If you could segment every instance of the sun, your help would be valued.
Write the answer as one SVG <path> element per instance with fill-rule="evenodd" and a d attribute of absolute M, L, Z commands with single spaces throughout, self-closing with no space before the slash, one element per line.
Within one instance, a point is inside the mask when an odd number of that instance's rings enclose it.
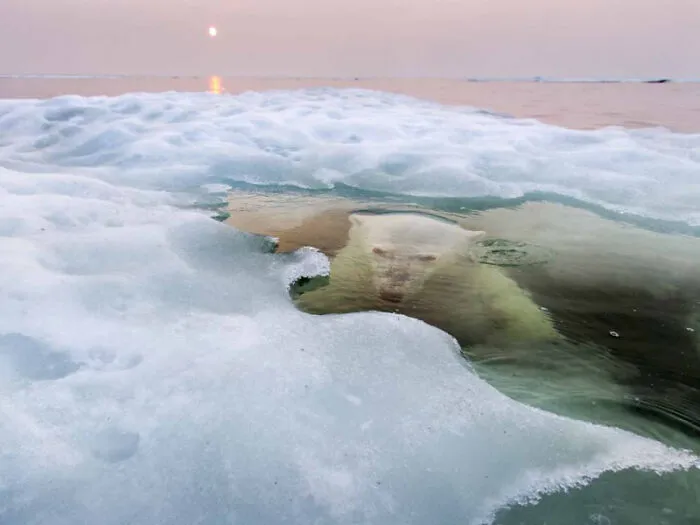
<path fill-rule="evenodd" d="M 213 38 L 217 36 L 218 32 L 217 28 L 213 26 L 210 26 L 208 30 L 208 33 L 211 38 Z"/>

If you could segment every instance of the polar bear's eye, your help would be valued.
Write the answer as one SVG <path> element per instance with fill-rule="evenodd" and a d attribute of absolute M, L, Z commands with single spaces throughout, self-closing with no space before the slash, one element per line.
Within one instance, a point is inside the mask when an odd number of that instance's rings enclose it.
<path fill-rule="evenodd" d="M 387 251 L 384 250 L 378 247 L 374 247 L 372 251 L 375 254 L 380 256 L 381 257 L 387 257 L 388 255 Z"/>
<path fill-rule="evenodd" d="M 436 256 L 428 254 L 422 254 L 424 255 L 420 255 L 416 256 L 417 259 L 423 262 L 431 262 L 436 260 Z"/>

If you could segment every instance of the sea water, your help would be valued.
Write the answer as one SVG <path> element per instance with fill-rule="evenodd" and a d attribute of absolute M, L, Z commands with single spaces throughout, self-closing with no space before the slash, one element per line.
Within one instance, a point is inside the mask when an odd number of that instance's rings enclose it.
<path fill-rule="evenodd" d="M 525 198 L 533 193 L 559 196 L 612 213 L 629 215 L 670 227 L 679 222 L 692 231 L 699 226 L 700 135 L 674 133 L 661 129 L 576 131 L 471 109 L 455 109 L 396 95 L 357 90 L 309 90 L 290 92 L 250 93 L 234 97 L 177 93 L 0 102 L 0 522 L 9 524 L 376 523 L 642 523 L 692 523 L 699 459 L 692 453 L 616 428 L 555 415 L 508 398 L 477 375 L 451 336 L 413 318 L 376 312 L 318 317 L 296 310 L 287 289 L 298 277 L 328 274 L 328 259 L 311 248 L 285 255 L 273 253 L 271 240 L 246 234 L 212 220 L 212 209 L 234 187 L 300 188 L 323 193 L 371 192 L 409 201 L 418 198 Z"/>

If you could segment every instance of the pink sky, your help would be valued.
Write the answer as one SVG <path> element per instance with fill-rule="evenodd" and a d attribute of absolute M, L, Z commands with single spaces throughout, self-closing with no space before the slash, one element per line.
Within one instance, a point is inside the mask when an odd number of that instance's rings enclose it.
<path fill-rule="evenodd" d="M 430 76 L 453 77 L 476 76 L 634 77 L 663 76 L 700 79 L 700 0 L 223 0 L 0 0 L 0 73 L 95 73 L 341 76 Z M 220 35 L 213 41 L 206 35 L 209 24 L 217 25 Z"/>

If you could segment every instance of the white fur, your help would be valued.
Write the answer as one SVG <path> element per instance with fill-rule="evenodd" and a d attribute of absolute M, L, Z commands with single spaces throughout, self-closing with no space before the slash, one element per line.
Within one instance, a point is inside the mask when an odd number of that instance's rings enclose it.
<path fill-rule="evenodd" d="M 457 254 L 467 254 L 473 241 L 483 236 L 484 232 L 473 232 L 439 219 L 416 214 L 384 214 L 380 215 L 354 214 L 350 217 L 352 226 L 350 243 L 361 243 L 372 261 L 374 285 L 380 296 L 399 302 L 407 295 L 420 290 L 425 282 L 446 259 Z"/>

